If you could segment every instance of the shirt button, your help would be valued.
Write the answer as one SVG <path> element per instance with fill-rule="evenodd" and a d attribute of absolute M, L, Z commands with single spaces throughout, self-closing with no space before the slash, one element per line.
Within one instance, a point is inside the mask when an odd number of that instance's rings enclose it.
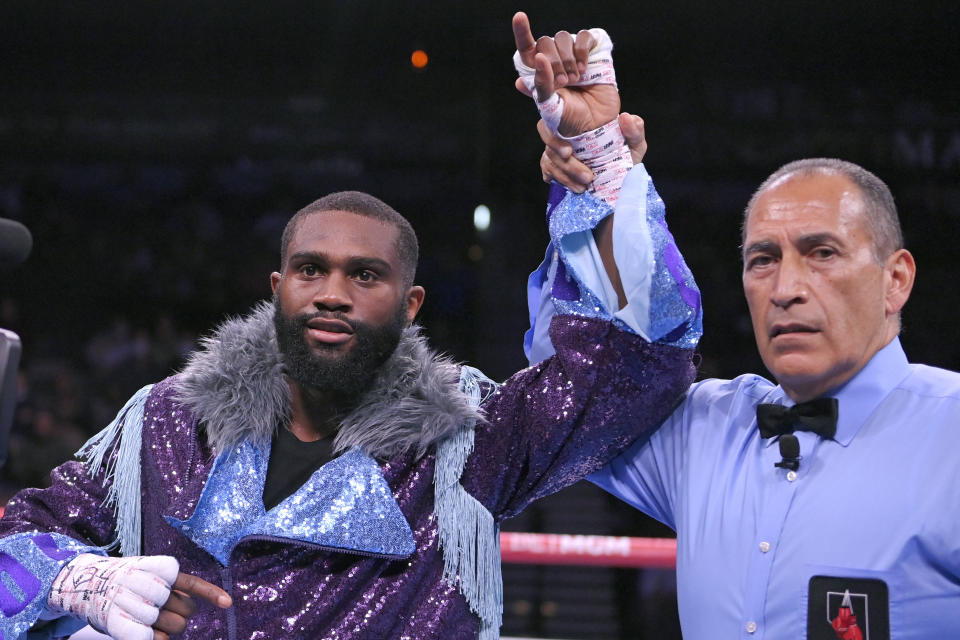
<path fill-rule="evenodd" d="M 759 545 L 759 548 L 761 552 L 766 553 L 770 550 L 770 543 L 766 541 L 762 541 Z"/>
<path fill-rule="evenodd" d="M 745 626 L 746 631 L 751 634 L 755 633 L 757 629 L 757 624 L 753 621 L 749 621 Z"/>
<path fill-rule="evenodd" d="M 786 477 L 789 482 L 791 482 L 795 481 L 797 477 L 797 473 L 792 470 L 787 473 Z"/>

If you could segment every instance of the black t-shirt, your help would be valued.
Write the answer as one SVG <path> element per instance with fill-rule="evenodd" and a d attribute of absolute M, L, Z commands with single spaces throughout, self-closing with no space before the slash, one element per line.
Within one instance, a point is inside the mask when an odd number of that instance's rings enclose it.
<path fill-rule="evenodd" d="M 311 442 L 302 441 L 284 427 L 279 427 L 274 435 L 263 494 L 263 500 L 266 510 L 269 510 L 297 491 L 310 477 L 318 469 L 332 458 L 333 435 Z"/>

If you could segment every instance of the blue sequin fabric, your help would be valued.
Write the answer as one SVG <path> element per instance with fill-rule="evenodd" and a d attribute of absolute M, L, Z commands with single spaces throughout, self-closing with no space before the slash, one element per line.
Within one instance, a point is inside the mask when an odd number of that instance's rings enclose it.
<path fill-rule="evenodd" d="M 590 231 L 603 219 L 612 214 L 613 210 L 607 202 L 588 194 L 577 198 L 568 193 L 550 211 L 548 224 L 553 246 L 560 254 L 562 259 L 565 250 L 561 239 L 583 231 Z M 584 317 L 609 318 L 613 315 L 594 293 L 580 284 L 584 280 L 576 274 L 568 272 L 567 261 L 561 259 L 557 266 L 557 272 L 552 291 L 557 313 Z"/>
<path fill-rule="evenodd" d="M 682 257 L 667 226 L 665 206 L 651 180 L 648 185 L 647 196 L 647 220 L 655 252 L 655 266 L 652 280 L 651 299 L 658 302 L 650 307 L 651 334 L 664 336 L 662 342 L 689 349 L 696 348 L 703 331 L 700 293 L 692 274 Z"/>
<path fill-rule="evenodd" d="M 334 459 L 316 471 L 305 485 L 268 512 L 264 508 L 262 497 L 269 456 L 269 442 L 261 445 L 245 442 L 218 456 L 193 515 L 185 521 L 169 517 L 168 522 L 226 566 L 233 549 L 242 538 L 258 537 L 296 540 L 343 551 L 396 559 L 406 558 L 414 552 L 413 536 L 376 462 L 361 450 L 353 449 Z"/>
<path fill-rule="evenodd" d="M 646 196 L 646 213 L 654 254 L 654 268 L 651 279 L 650 334 L 663 337 L 659 342 L 689 349 L 695 348 L 702 334 L 701 297 L 692 274 L 682 257 L 666 223 L 665 206 L 651 180 L 648 184 Z M 565 255 L 565 244 L 581 232 L 592 230 L 602 220 L 614 212 L 609 204 L 590 194 L 574 194 L 554 185 L 551 189 L 551 202 L 556 201 L 556 205 L 550 210 L 548 223 L 551 236 L 551 245 L 559 254 L 560 259 L 551 293 L 557 313 L 585 317 L 610 318 L 613 314 L 591 290 L 581 284 L 584 278 L 570 271 Z M 614 318 L 614 325 L 629 331 L 625 323 Z"/>

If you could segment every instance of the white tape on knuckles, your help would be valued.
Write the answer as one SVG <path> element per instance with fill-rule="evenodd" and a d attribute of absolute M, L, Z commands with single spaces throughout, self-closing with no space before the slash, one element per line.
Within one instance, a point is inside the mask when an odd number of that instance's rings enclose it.
<path fill-rule="evenodd" d="M 620 187 L 626 175 L 633 166 L 632 156 L 623 136 L 617 118 L 595 129 L 570 138 L 561 135 L 558 131 L 564 108 L 564 101 L 556 91 L 543 102 L 537 101 L 535 82 L 535 69 L 523 63 L 517 50 L 513 58 L 515 68 L 524 84 L 532 94 L 540 115 L 553 133 L 573 144 L 575 155 L 593 171 L 595 177 L 591 187 L 592 192 L 612 205 L 616 202 Z M 586 70 L 572 86 L 588 86 L 598 84 L 608 84 L 617 87 L 612 55 L 613 44 L 607 32 L 600 28 L 589 29 L 596 42 L 588 57 Z"/>
<path fill-rule="evenodd" d="M 567 86 L 586 86 L 598 84 L 608 84 L 617 87 L 612 55 L 612 42 L 606 31 L 601 28 L 593 28 L 588 31 L 593 35 L 596 43 L 589 53 L 586 70 L 575 83 Z M 563 100 L 555 93 L 542 102 L 538 102 L 536 98 L 535 79 L 535 69 L 528 66 L 522 62 L 519 51 L 516 51 L 513 58 L 515 68 L 524 84 L 532 94 L 542 117 L 555 134 L 562 116 L 563 106 Z"/>
<path fill-rule="evenodd" d="M 178 561 L 171 556 L 137 556 L 121 558 L 104 557 L 92 554 L 80 554 L 63 568 L 54 580 L 48 599 L 48 606 L 53 610 L 65 612 L 87 621 L 96 629 L 104 631 L 113 637 L 128 640 L 153 640 L 151 625 L 157 620 L 160 608 L 165 604 L 179 570 Z"/>

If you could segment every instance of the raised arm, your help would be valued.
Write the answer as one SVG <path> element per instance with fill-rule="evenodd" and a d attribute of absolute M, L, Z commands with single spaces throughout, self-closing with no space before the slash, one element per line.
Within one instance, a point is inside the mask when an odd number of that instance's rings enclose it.
<path fill-rule="evenodd" d="M 529 361 L 537 362 L 554 353 L 547 331 L 551 317 L 559 312 L 614 319 L 615 324 L 651 340 L 687 347 L 695 346 L 701 332 L 700 295 L 666 225 L 664 206 L 641 162 L 646 150 L 643 121 L 637 116 L 616 113 L 620 106 L 613 69 L 611 41 L 603 30 L 580 31 L 572 46 L 567 32 L 534 40 L 525 14 L 518 13 L 512 21 L 516 43 L 515 65 L 520 76 L 516 84 L 523 93 L 534 97 L 542 119 L 537 128 L 547 147 L 540 164 L 545 178 L 561 180 L 571 190 L 552 184 L 548 212 L 551 240 L 544 263 L 530 278 L 528 290 L 531 325 L 524 342 Z M 596 136 L 615 135 L 615 139 L 604 138 L 600 151 L 590 144 Z M 599 126 L 583 135 L 568 137 L 583 126 Z M 588 65 L 573 84 L 574 72 L 584 69 L 584 56 Z"/>
<path fill-rule="evenodd" d="M 548 128 L 565 136 L 573 137 L 592 130 L 616 118 L 620 107 L 620 100 L 613 73 L 612 60 L 609 56 L 610 45 L 600 49 L 609 39 L 602 30 L 580 30 L 575 37 L 563 30 L 552 37 L 543 36 L 537 40 L 533 37 L 528 17 L 521 11 L 513 17 L 513 31 L 517 49 L 514 62 L 520 76 L 516 82 L 517 89 L 528 96 L 534 97 Z"/>

